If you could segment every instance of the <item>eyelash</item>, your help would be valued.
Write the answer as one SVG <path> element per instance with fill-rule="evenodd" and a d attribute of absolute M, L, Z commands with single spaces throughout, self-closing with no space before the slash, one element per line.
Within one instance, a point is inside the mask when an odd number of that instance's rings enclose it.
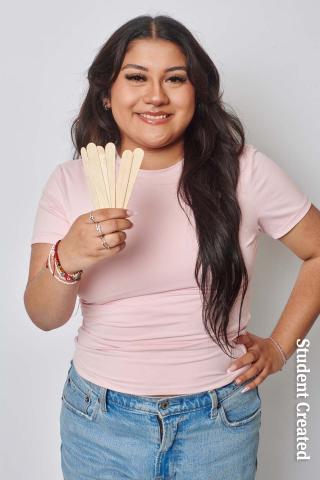
<path fill-rule="evenodd" d="M 125 75 L 125 79 L 126 78 L 129 80 L 137 79 L 137 78 L 145 80 L 146 78 L 146 77 L 141 75 L 135 74 L 137 75 Z M 175 76 L 173 76 L 169 78 L 169 80 L 176 79 L 180 80 L 178 81 L 180 82 L 173 82 L 176 83 L 183 83 L 187 80 L 186 79 L 185 77 Z"/>

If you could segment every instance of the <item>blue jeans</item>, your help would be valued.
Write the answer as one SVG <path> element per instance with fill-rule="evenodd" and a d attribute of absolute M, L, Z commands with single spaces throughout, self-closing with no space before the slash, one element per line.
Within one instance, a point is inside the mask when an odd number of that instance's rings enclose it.
<path fill-rule="evenodd" d="M 240 391 L 249 380 L 238 386 L 234 381 L 222 387 L 205 392 L 162 398 L 153 398 L 128 394 L 104 388 L 85 379 L 78 374 L 72 360 L 63 389 L 60 418 L 61 452 L 61 466 L 65 480 L 231 480 L 254 480 L 257 468 L 257 455 L 261 417 L 261 401 L 257 387 L 242 394 Z"/>

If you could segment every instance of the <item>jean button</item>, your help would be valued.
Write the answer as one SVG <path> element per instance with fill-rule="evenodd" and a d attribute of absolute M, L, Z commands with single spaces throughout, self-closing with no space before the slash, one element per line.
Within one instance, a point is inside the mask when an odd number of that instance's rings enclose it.
<path fill-rule="evenodd" d="M 169 403 L 166 399 L 164 402 L 163 400 L 160 404 L 160 407 L 164 409 L 166 409 L 168 407 Z"/>

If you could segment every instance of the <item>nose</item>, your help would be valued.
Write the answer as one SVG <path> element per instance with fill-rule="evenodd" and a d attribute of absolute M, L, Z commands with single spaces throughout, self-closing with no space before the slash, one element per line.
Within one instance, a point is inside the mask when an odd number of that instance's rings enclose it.
<path fill-rule="evenodd" d="M 168 97 L 167 95 L 160 84 L 156 82 L 153 82 L 149 88 L 147 93 L 145 95 L 144 99 L 145 103 L 149 103 L 157 105 L 165 104 L 168 103 Z"/>

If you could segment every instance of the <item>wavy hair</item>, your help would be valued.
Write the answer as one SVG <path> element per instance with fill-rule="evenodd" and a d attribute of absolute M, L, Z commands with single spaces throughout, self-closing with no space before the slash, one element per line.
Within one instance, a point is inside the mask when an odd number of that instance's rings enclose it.
<path fill-rule="evenodd" d="M 239 158 L 245 147 L 245 136 L 244 129 L 238 117 L 227 109 L 222 99 L 219 74 L 212 60 L 185 26 L 171 17 L 163 15 L 157 16 L 141 15 L 130 20 L 118 28 L 110 37 L 98 52 L 88 70 L 89 87 L 77 117 L 73 122 L 71 128 L 72 141 L 75 148 L 73 159 L 79 157 L 81 148 L 91 142 L 104 146 L 108 142 L 112 142 L 119 148 L 121 144 L 120 132 L 110 110 L 106 111 L 103 106 L 103 99 L 110 96 L 110 89 L 121 68 L 126 51 L 131 41 L 138 39 L 163 39 L 174 43 L 181 49 L 186 59 L 188 76 L 195 89 L 195 113 L 184 134 L 184 159 L 182 172 L 177 187 L 178 202 L 190 221 L 188 215 L 181 204 L 181 200 L 192 209 L 195 222 L 198 247 L 198 253 L 194 272 L 196 281 L 202 296 L 202 319 L 206 331 L 213 341 L 229 356 L 232 348 L 227 330 L 230 312 L 241 290 L 242 294 L 239 314 L 238 335 L 240 331 L 242 305 L 248 286 L 248 274 L 239 243 L 239 230 L 241 218 L 241 212 L 236 193 L 239 174 Z"/>

